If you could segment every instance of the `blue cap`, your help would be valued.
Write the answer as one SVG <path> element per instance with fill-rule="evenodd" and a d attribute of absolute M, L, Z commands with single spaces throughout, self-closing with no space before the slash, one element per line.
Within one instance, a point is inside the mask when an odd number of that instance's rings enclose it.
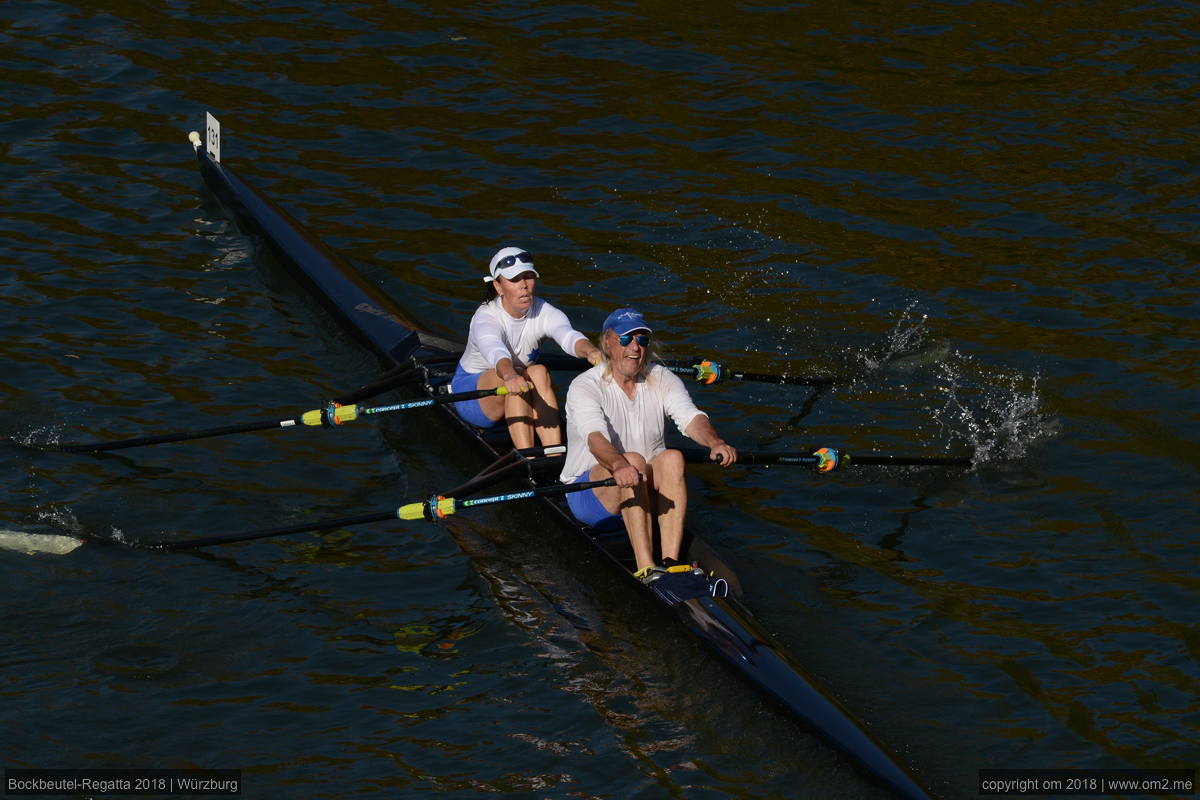
<path fill-rule="evenodd" d="M 619 336 L 635 330 L 645 330 L 651 333 L 652 329 L 646 324 L 641 313 L 631 308 L 619 308 L 610 314 L 605 320 L 602 331 L 611 330 Z"/>

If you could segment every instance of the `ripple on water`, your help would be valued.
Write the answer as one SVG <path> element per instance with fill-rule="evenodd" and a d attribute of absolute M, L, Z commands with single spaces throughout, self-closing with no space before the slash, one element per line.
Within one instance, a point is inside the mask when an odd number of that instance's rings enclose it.
<path fill-rule="evenodd" d="M 92 665 L 96 672 L 117 677 L 151 680 L 166 677 L 175 671 L 182 661 L 179 654 L 162 645 L 148 642 L 130 642 L 114 645 L 103 649 L 92 658 Z"/>

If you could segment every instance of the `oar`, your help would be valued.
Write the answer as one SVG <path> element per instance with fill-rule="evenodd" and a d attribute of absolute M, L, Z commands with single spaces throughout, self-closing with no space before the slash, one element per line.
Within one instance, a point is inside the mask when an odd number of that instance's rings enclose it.
<path fill-rule="evenodd" d="M 692 359 L 663 360 L 659 363 L 674 373 L 687 376 L 707 385 L 717 384 L 728 380 L 792 385 L 821 386 L 847 382 L 849 378 L 833 376 L 791 376 L 744 372 L 707 359 L 702 360 Z M 591 368 L 591 364 L 583 359 L 572 356 L 555 354 L 542 354 L 537 361 L 548 369 L 581 372 Z M 455 360 L 461 354 L 441 354 L 421 360 L 423 364 L 434 365 Z"/>
<path fill-rule="evenodd" d="M 473 499 L 434 496 L 425 501 L 406 504 L 398 508 L 356 516 L 240 533 L 143 546 L 149 549 L 168 550 L 181 550 L 335 528 L 396 519 L 409 520 L 436 520 L 456 513 L 461 509 L 538 497 L 570 493 L 599 487 L 616 485 L 613 477 L 604 480 L 546 486 L 527 490 Z"/>
<path fill-rule="evenodd" d="M 788 465 L 811 466 L 822 472 L 829 472 L 849 466 L 971 466 L 974 460 L 968 456 L 904 456 L 871 454 L 855 455 L 830 448 L 821 448 L 811 453 L 779 453 L 755 451 L 738 451 L 738 463 L 754 465 Z M 694 463 L 710 463 L 709 451 L 697 448 L 682 448 L 686 461 Z"/>
<path fill-rule="evenodd" d="M 683 362 L 664 362 L 664 366 L 676 374 L 685 375 L 707 385 L 712 385 L 728 380 L 777 384 L 815 386 L 823 386 L 846 381 L 848 379 L 831 376 L 801 376 L 779 375 L 744 372 L 711 360 L 702 360 L 694 364 Z"/>
<path fill-rule="evenodd" d="M 530 471 L 552 462 L 561 465 L 567 449 L 565 445 L 553 445 L 510 450 L 465 483 L 447 492 L 449 496 L 464 497 L 500 482 L 522 471 Z"/>
<path fill-rule="evenodd" d="M 714 361 L 705 359 L 674 359 L 662 361 L 663 366 L 677 374 L 693 378 L 707 385 L 717 384 L 728 380 L 792 385 L 823 386 L 848 380 L 834 376 L 796 376 L 755 373 L 741 371 Z M 580 371 L 588 369 L 591 365 L 582 359 L 572 357 L 552 355 L 544 355 L 539 358 L 539 362 L 551 369 L 573 370 Z"/>
<path fill-rule="evenodd" d="M 503 385 L 492 389 L 475 390 L 403 403 L 370 407 L 359 406 L 355 404 L 343 405 L 331 401 L 322 408 L 305 412 L 296 416 L 279 419 L 263 420 L 199 430 L 105 442 L 61 445 L 60 449 L 70 452 L 99 452 L 166 443 L 209 438 L 239 433 L 302 426 L 330 427 L 352 421 L 362 416 L 375 415 L 431 406 L 495 395 L 504 395 L 509 392 Z"/>

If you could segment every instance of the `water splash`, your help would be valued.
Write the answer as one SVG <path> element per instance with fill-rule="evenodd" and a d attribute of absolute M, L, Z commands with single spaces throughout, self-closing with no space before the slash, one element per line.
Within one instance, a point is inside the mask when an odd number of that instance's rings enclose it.
<path fill-rule="evenodd" d="M 63 425 L 45 425 L 37 427 L 5 433 L 9 441 L 18 446 L 35 450 L 46 450 L 58 446 L 61 442 L 65 429 Z"/>
<path fill-rule="evenodd" d="M 933 411 L 934 418 L 951 441 L 964 441 L 974 449 L 976 465 L 999 460 L 1015 460 L 1024 456 L 1033 443 L 1059 433 L 1059 419 L 1044 409 L 1038 385 L 1040 376 L 1028 377 L 1013 373 L 981 373 L 989 382 L 981 386 L 971 374 L 976 366 L 971 358 L 955 353 L 954 357 L 940 363 L 936 372 L 944 383 L 937 388 L 946 396 L 943 405 Z"/>
<path fill-rule="evenodd" d="M 867 351 L 858 354 L 858 358 L 869 373 L 875 371 L 886 365 L 912 368 L 919 363 L 936 360 L 937 352 L 930 358 L 930 351 L 939 351 L 943 354 L 949 349 L 943 345 L 938 349 L 937 344 L 929 340 L 927 323 L 928 315 L 916 313 L 917 303 L 913 302 L 906 308 L 883 343 L 882 353 L 876 356 Z"/>
<path fill-rule="evenodd" d="M 981 364 L 951 348 L 949 343 L 932 336 L 927 315 L 918 311 L 918 302 L 913 302 L 903 311 L 881 346 L 859 353 L 858 358 L 865 370 L 863 378 L 886 367 L 889 373 L 929 372 L 936 383 L 936 391 L 945 398 L 940 406 L 927 409 L 949 445 L 965 443 L 973 450 L 975 466 L 990 462 L 1021 459 L 1035 442 L 1057 434 L 1060 428 L 1058 419 L 1044 408 L 1037 375 L 1029 376 Z"/>
<path fill-rule="evenodd" d="M 114 544 L 134 548 L 139 548 L 143 546 L 139 541 L 129 538 L 122 529 L 111 525 L 107 534 L 93 534 L 86 536 L 87 540 L 93 543 L 106 544 Z"/>

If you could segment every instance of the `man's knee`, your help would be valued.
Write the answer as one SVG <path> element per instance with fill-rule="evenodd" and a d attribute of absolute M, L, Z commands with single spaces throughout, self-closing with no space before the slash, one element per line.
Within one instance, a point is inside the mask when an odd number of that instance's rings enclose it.
<path fill-rule="evenodd" d="M 647 467 L 647 463 L 644 457 L 638 453 L 634 452 L 625 452 L 623 455 L 629 463 L 641 472 L 645 473 Z"/>
<path fill-rule="evenodd" d="M 662 474 L 682 474 L 686 463 L 682 452 L 675 449 L 668 449 L 661 453 L 653 459 L 652 465 L 655 470 Z"/>

